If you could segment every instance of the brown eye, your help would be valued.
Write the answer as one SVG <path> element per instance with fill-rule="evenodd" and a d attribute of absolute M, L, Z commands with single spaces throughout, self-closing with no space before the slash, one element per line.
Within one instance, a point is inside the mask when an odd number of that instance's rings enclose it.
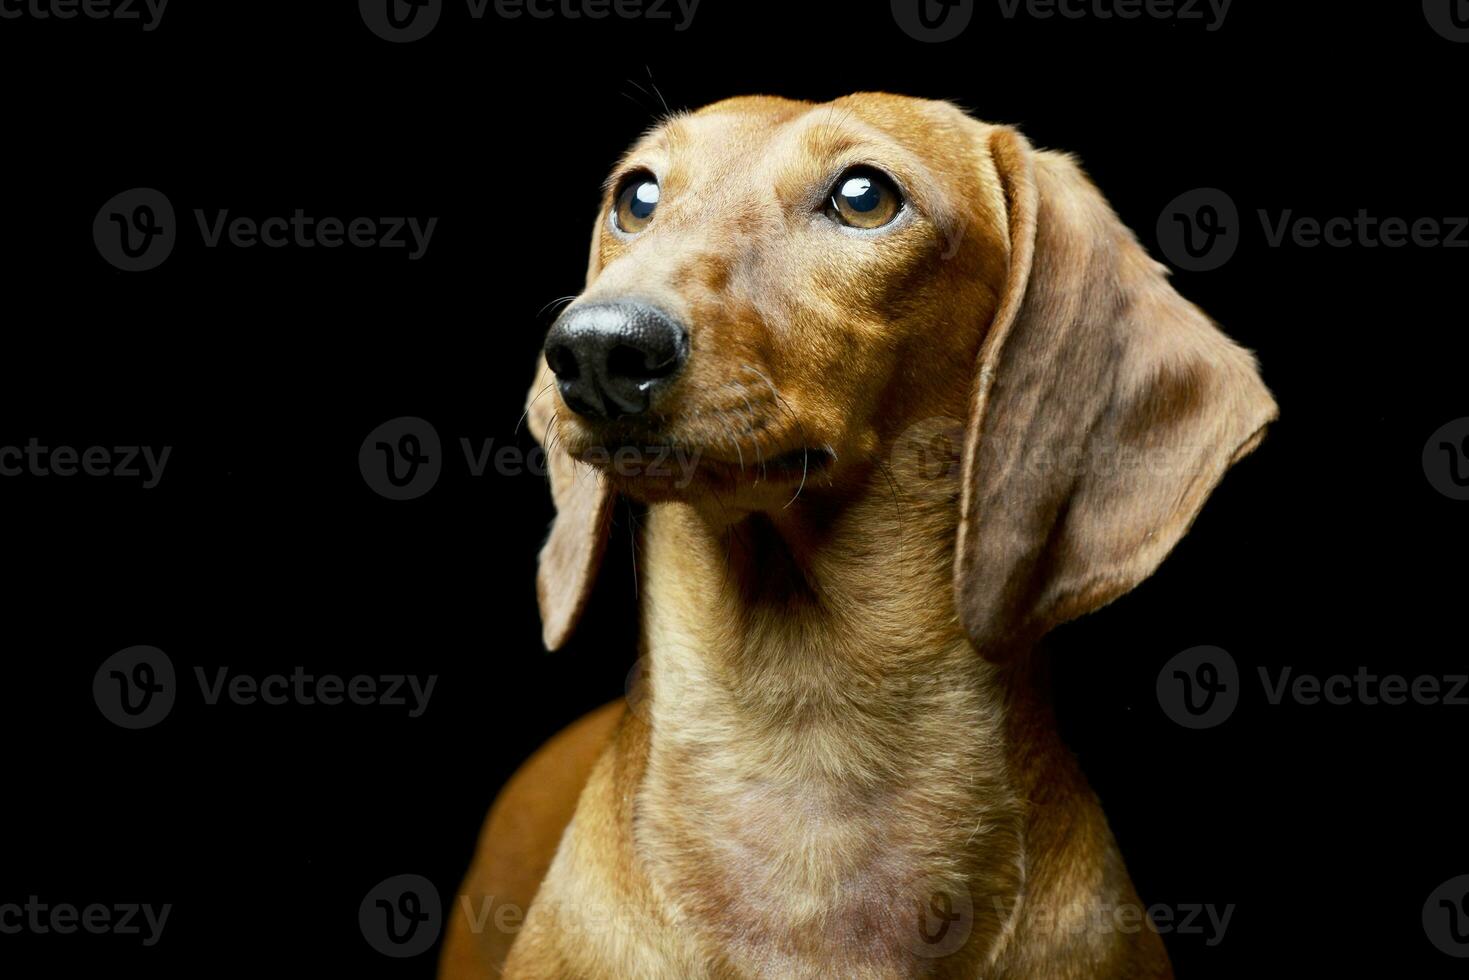
<path fill-rule="evenodd" d="M 660 198 L 660 186 L 652 174 L 642 173 L 629 178 L 619 193 L 614 210 L 615 221 L 618 228 L 627 234 L 638 234 L 650 224 Z"/>
<path fill-rule="evenodd" d="M 874 169 L 863 167 L 847 171 L 836 183 L 831 196 L 832 213 L 842 224 L 861 229 L 874 229 L 890 223 L 901 210 L 903 202 L 900 192 L 887 177 Z"/>

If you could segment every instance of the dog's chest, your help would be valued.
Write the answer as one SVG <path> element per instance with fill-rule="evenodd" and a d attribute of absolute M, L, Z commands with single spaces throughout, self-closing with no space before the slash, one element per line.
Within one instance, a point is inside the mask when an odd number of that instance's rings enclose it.
<path fill-rule="evenodd" d="M 654 877 L 686 922 L 742 976 L 902 977 L 935 975 L 932 971 L 947 954 L 954 953 L 974 932 L 974 901 L 969 885 L 996 828 L 1010 815 L 994 803 L 1006 797 L 998 776 L 966 747 L 919 745 L 919 757 L 898 762 L 875 749 L 857 754 L 852 732 L 854 722 L 834 718 L 762 733 L 758 740 L 715 721 L 718 711 L 696 710 L 706 721 L 698 724 L 690 714 L 667 729 L 678 734 L 656 742 L 638 805 L 638 848 Z M 876 732 L 857 737 L 857 746 L 881 746 Z M 977 731 L 972 717 L 950 731 Z M 959 967 L 965 956 L 942 960 L 945 969 Z"/>

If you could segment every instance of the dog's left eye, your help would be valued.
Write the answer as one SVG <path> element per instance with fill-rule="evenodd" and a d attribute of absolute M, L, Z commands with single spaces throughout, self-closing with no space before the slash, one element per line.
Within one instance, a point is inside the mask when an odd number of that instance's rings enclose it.
<path fill-rule="evenodd" d="M 629 234 L 638 234 L 651 223 L 661 195 L 660 187 L 655 177 L 646 172 L 629 178 L 624 184 L 618 195 L 615 207 L 614 216 L 618 229 Z"/>
<path fill-rule="evenodd" d="M 902 208 L 903 200 L 900 192 L 886 176 L 872 168 L 860 167 L 848 171 L 839 178 L 832 192 L 830 213 L 843 224 L 860 229 L 874 229 L 890 223 Z"/>

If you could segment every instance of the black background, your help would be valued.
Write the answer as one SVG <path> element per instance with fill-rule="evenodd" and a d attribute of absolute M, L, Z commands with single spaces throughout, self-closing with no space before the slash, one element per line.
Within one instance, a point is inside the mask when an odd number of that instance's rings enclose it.
<path fill-rule="evenodd" d="M 1465 410 L 1464 250 L 1268 247 L 1255 212 L 1443 218 L 1463 214 L 1460 96 L 1469 50 L 1434 33 L 1416 2 L 1349 12 L 1342 5 L 1236 2 L 1217 32 L 1198 22 L 1007 19 L 985 2 L 959 40 L 930 46 L 904 35 L 884 1 L 782 4 L 704 0 L 688 31 L 667 22 L 470 19 L 458 0 L 426 40 L 391 45 L 367 31 L 354 4 L 172 3 L 156 31 L 115 21 L 0 20 L 6 353 L 0 363 L 0 445 L 173 446 L 160 486 L 113 478 L 3 477 L 4 625 L 0 901 L 173 903 L 158 945 L 123 936 L 0 935 L 0 971 L 57 976 L 95 965 L 154 976 L 431 975 L 433 953 L 401 962 L 374 953 L 357 930 L 358 901 L 388 875 L 422 873 L 451 901 L 488 805 L 513 768 L 559 727 L 619 694 L 635 656 L 629 531 L 623 520 L 590 618 L 567 651 L 543 652 L 531 578 L 551 506 L 537 477 L 468 474 L 458 440 L 531 446 L 516 426 L 552 299 L 578 291 L 601 179 L 661 108 L 648 78 L 676 110 L 755 91 L 821 100 L 866 89 L 957 100 L 983 118 L 1019 125 L 1036 144 L 1075 151 L 1123 218 L 1157 255 L 1154 226 L 1168 201 L 1197 186 L 1226 189 L 1244 215 L 1240 252 L 1219 271 L 1176 274 L 1177 287 L 1258 354 L 1283 416 L 1260 451 L 1231 473 L 1161 573 L 1123 601 L 1052 636 L 1062 727 L 1101 797 L 1145 903 L 1236 905 L 1224 941 L 1166 937 L 1180 976 L 1290 975 L 1393 965 L 1396 975 L 1461 976 L 1464 966 L 1431 948 L 1419 918 L 1429 892 L 1469 868 L 1462 813 L 1464 707 L 1267 704 L 1254 671 L 1463 674 L 1465 507 L 1430 487 L 1419 461 L 1429 435 Z M 192 209 L 265 217 L 303 209 L 317 216 L 438 216 L 428 255 L 411 263 L 403 251 L 203 248 Z M 310 673 L 439 675 L 429 708 L 203 705 L 192 669 L 287 673 L 300 664 Z M 92 677 L 107 655 L 137 643 L 163 648 L 181 673 L 184 693 L 164 723 L 137 733 L 110 725 L 91 699 Z M 1201 643 L 1228 648 L 1247 679 L 1241 709 L 1217 729 L 1185 731 L 1159 710 L 1153 682 L 1170 656 Z M 142 185 L 164 191 L 180 214 L 180 244 L 160 269 L 130 275 L 107 265 L 92 243 L 91 220 L 114 193 Z M 431 421 L 445 444 L 445 474 L 426 497 L 395 503 L 372 492 L 357 468 L 358 445 L 381 422 L 410 414 Z"/>

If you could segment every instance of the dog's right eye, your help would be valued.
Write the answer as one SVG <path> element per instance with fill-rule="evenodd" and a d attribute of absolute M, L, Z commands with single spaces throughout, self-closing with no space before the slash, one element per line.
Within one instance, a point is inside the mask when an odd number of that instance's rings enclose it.
<path fill-rule="evenodd" d="M 660 198 L 660 187 L 655 177 L 647 173 L 641 173 L 628 177 L 618 195 L 614 211 L 614 219 L 619 230 L 629 234 L 638 234 L 650 224 Z"/>
<path fill-rule="evenodd" d="M 903 207 L 902 195 L 890 180 L 880 172 L 870 167 L 856 167 L 843 174 L 830 194 L 829 213 L 842 224 L 859 229 L 871 230 L 887 225 L 895 219 Z"/>

